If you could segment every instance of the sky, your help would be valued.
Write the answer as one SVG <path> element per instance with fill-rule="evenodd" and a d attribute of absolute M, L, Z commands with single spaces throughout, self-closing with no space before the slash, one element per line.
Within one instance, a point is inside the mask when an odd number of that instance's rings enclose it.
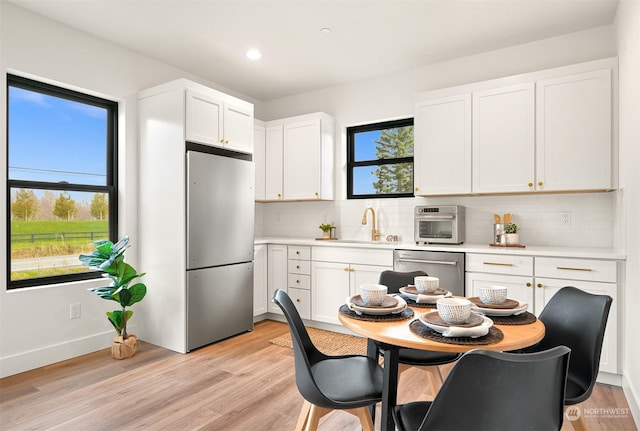
<path fill-rule="evenodd" d="M 8 155 L 9 167 L 8 171 L 9 179 L 55 182 L 65 181 L 71 183 L 102 185 L 106 184 L 106 136 L 107 114 L 105 109 L 14 87 L 9 87 Z"/>

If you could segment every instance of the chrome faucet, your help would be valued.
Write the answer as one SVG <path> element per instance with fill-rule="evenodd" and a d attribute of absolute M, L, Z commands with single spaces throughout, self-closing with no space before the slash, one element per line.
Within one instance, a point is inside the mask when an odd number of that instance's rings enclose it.
<path fill-rule="evenodd" d="M 367 207 L 363 213 L 362 224 L 365 225 L 367 224 L 367 213 L 370 209 L 372 216 L 372 224 L 371 237 L 371 241 L 378 241 L 381 235 L 376 226 L 376 217 L 374 209 L 371 207 Z"/>

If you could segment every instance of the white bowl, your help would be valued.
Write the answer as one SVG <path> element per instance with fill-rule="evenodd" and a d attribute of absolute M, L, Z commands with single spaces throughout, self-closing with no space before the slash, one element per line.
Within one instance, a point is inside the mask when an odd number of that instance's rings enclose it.
<path fill-rule="evenodd" d="M 478 295 L 481 301 L 486 304 L 502 304 L 507 298 L 507 288 L 502 286 L 482 286 L 478 288 Z"/>
<path fill-rule="evenodd" d="M 370 305 L 380 305 L 382 304 L 387 293 L 387 286 L 378 284 L 362 284 L 360 287 L 360 294 L 362 299 L 365 304 Z"/>
<path fill-rule="evenodd" d="M 425 276 L 415 276 L 414 279 L 414 284 L 419 293 L 432 293 L 436 291 L 439 287 L 439 280 L 437 277 Z"/>
<path fill-rule="evenodd" d="M 469 300 L 462 298 L 443 298 L 436 301 L 437 310 L 440 316 L 446 323 L 454 325 L 464 323 L 469 317 L 471 313 L 471 303 Z"/>

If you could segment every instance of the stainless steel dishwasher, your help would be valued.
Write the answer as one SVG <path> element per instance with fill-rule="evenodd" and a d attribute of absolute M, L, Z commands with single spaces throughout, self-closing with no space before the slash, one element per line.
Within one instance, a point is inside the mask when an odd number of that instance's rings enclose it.
<path fill-rule="evenodd" d="M 454 295 L 465 296 L 465 254 L 460 252 L 447 252 L 415 250 L 394 250 L 394 270 L 404 272 L 421 270 L 425 272 L 430 276 L 438 277 L 440 287 L 450 291 Z"/>

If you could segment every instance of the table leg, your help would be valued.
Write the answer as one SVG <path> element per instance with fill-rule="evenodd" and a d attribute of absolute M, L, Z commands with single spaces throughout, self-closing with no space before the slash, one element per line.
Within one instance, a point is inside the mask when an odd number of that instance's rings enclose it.
<path fill-rule="evenodd" d="M 383 344 L 378 345 L 383 351 L 384 357 L 383 390 L 381 406 L 381 431 L 395 431 L 395 426 L 392 413 L 393 409 L 397 402 L 398 368 L 399 354 L 399 350 L 397 346 Z M 377 360 L 378 354 L 378 346 L 373 340 L 369 339 L 367 345 L 367 355 Z"/>

